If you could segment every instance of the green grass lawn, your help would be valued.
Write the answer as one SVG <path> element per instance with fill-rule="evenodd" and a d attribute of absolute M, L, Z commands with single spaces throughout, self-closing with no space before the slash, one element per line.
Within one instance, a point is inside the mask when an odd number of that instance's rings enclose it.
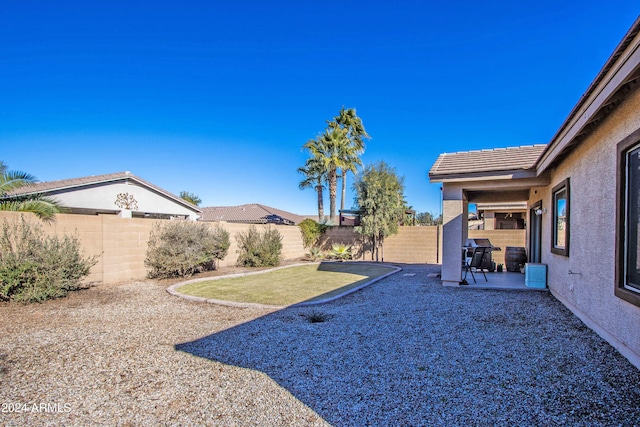
<path fill-rule="evenodd" d="M 393 271 L 390 267 L 367 264 L 351 263 L 337 263 L 331 262 L 286 268 L 261 274 L 192 283 L 178 288 L 178 292 L 194 296 L 220 300 L 283 306 L 329 298 L 365 283 L 375 278 Z"/>

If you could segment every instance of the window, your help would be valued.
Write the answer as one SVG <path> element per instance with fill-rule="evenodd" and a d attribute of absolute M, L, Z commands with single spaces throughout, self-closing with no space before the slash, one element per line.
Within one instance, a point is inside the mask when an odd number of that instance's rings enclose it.
<path fill-rule="evenodd" d="M 569 244 L 570 218 L 569 214 L 570 210 L 569 195 L 569 180 L 568 178 L 552 189 L 553 205 L 553 220 L 552 229 L 553 233 L 552 240 L 551 252 L 560 255 L 569 256 Z"/>
<path fill-rule="evenodd" d="M 619 297 L 640 307 L 640 140 L 640 131 L 637 131 L 618 144 L 618 164 L 617 193 L 618 202 L 616 236 L 617 245 L 616 250 L 616 285 L 615 294 Z"/>

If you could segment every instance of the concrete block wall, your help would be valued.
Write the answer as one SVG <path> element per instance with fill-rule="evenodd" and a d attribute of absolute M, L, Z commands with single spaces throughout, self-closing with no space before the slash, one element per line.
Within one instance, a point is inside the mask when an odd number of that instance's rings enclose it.
<path fill-rule="evenodd" d="M 361 235 L 355 231 L 354 227 L 346 226 L 335 226 L 331 227 L 328 227 L 320 240 L 319 245 L 322 249 L 326 251 L 330 250 L 333 244 L 341 244 L 350 245 L 354 259 L 361 260 L 370 260 L 370 254 L 366 258 L 366 253 L 363 249 L 363 240 Z"/>
<path fill-rule="evenodd" d="M 398 228 L 398 233 L 386 238 L 384 244 L 384 258 L 386 262 L 409 263 L 438 263 L 439 245 L 439 238 L 440 234 L 439 227 L 433 226 L 421 227 L 403 226 Z M 355 231 L 353 227 L 329 227 L 321 240 L 322 249 L 329 250 L 333 243 L 339 243 L 352 245 L 352 249 L 355 259 L 371 261 L 371 248 L 369 244 L 363 245 L 363 240 L 361 235 Z"/>
<path fill-rule="evenodd" d="M 104 264 L 103 283 L 114 283 L 131 280 L 146 278 L 147 270 L 144 264 L 149 236 L 155 224 L 164 222 L 167 220 L 152 220 L 140 218 L 122 218 L 115 216 L 100 215 L 103 228 L 103 244 L 104 248 L 103 259 Z"/>
<path fill-rule="evenodd" d="M 80 240 L 83 256 L 98 256 L 98 261 L 85 281 L 90 282 L 116 283 L 125 281 L 145 279 L 147 272 L 144 262 L 150 233 L 155 224 L 167 221 L 138 218 L 121 218 L 114 215 L 92 215 L 58 214 L 54 222 L 44 223 L 31 214 L 0 211 L 0 224 L 4 221 L 19 221 L 21 216 L 26 220 L 42 227 L 44 233 L 51 235 L 76 234 Z M 282 254 L 284 259 L 294 259 L 303 257 L 305 253 L 300 228 L 292 226 L 271 225 L 283 235 L 283 249 Z M 233 266 L 237 260 L 237 243 L 235 237 L 239 232 L 246 232 L 250 225 L 219 222 L 221 223 L 207 223 L 212 227 L 217 224 L 229 232 L 231 245 L 225 259 L 220 262 L 220 266 Z M 262 231 L 266 226 L 257 225 L 258 230 Z"/>
<path fill-rule="evenodd" d="M 408 226 L 403 226 L 398 228 L 398 233 L 386 238 L 384 244 L 384 260 L 387 262 L 410 263 L 421 263 L 436 264 L 438 261 L 438 240 L 439 232 L 437 226 L 422 226 L 418 227 Z"/>
<path fill-rule="evenodd" d="M 501 251 L 496 251 L 492 252 L 493 260 L 496 264 L 501 264 L 505 265 L 505 254 L 507 246 L 520 247 L 526 247 L 526 230 L 469 230 L 468 235 L 469 238 L 488 238 L 494 246 L 501 248 Z M 528 256 L 528 248 L 526 251 Z"/>
<path fill-rule="evenodd" d="M 167 221 L 136 218 L 121 218 L 110 215 L 84 215 L 58 214 L 54 222 L 47 224 L 37 219 L 34 215 L 0 211 L 0 222 L 19 220 L 21 216 L 28 221 L 38 224 L 46 234 L 74 234 L 78 236 L 84 256 L 98 256 L 98 262 L 92 269 L 87 282 L 115 283 L 146 278 L 147 271 L 144 265 L 149 235 L 155 224 Z M 398 234 L 388 237 L 385 241 L 384 259 L 388 262 L 407 263 L 423 263 L 436 264 L 441 262 L 442 235 L 441 227 L 415 227 L 405 226 L 399 228 Z M 358 260 L 371 260 L 371 248 L 362 244 L 362 237 L 351 227 L 330 227 L 321 240 L 322 248 L 328 251 L 333 243 L 341 243 L 350 245 Z M 503 251 L 494 253 L 495 263 L 504 263 L 504 251 L 507 246 L 525 246 L 525 230 L 481 230 L 468 232 L 470 237 L 488 237 L 495 246 L 502 247 Z M 303 258 L 307 251 L 303 246 L 301 233 L 298 226 L 270 225 L 283 235 L 283 260 Z M 220 226 L 229 232 L 231 245 L 225 259 L 220 262 L 219 266 L 234 266 L 237 260 L 237 246 L 236 236 L 241 232 L 246 232 L 251 225 L 220 222 L 207 224 L 211 226 Z M 258 230 L 263 231 L 267 226 L 257 225 Z"/>
<path fill-rule="evenodd" d="M 269 227 L 278 231 L 282 236 L 282 258 L 286 260 L 301 258 L 305 255 L 305 250 L 303 244 L 301 231 L 298 226 L 275 225 L 255 225 L 258 231 L 262 232 Z M 230 247 L 227 255 L 224 260 L 220 261 L 219 266 L 232 266 L 236 264 L 238 256 L 238 246 L 236 237 L 239 233 L 243 233 L 247 231 L 251 225 L 249 224 L 244 224 L 221 222 L 209 223 L 213 226 L 217 224 L 230 233 Z"/>

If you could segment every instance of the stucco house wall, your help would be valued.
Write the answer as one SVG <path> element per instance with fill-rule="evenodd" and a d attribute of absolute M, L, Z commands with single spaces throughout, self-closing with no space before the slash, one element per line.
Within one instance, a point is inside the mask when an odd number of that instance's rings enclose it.
<path fill-rule="evenodd" d="M 509 147 L 501 154 L 499 149 L 441 154 L 428 172 L 432 182 L 443 182 L 444 227 L 442 280 L 445 286 L 459 286 L 460 260 L 454 248 L 467 235 L 459 226 L 459 221 L 466 222 L 466 212 L 459 202 L 478 203 L 504 195 L 513 201 L 527 200 L 527 222 L 531 233 L 540 230 L 540 241 L 528 235 L 526 249 L 540 248 L 540 261 L 548 266 L 547 282 L 552 294 L 640 369 L 640 295 L 623 287 L 625 245 L 634 245 L 638 242 L 625 242 L 625 196 L 621 191 L 635 191 L 633 186 L 620 181 L 626 175 L 624 156 L 640 140 L 640 16 L 626 34 L 549 143 L 537 155 L 534 147 Z M 552 204 L 554 188 L 568 182 L 568 251 L 552 248 L 554 210 Z M 532 211 L 540 201 L 542 217 L 532 217 Z M 629 212 L 630 222 L 637 221 L 636 213 Z"/>
<path fill-rule="evenodd" d="M 125 193 L 132 195 L 136 200 L 138 207 L 137 211 L 156 214 L 167 214 L 191 217 L 195 220 L 196 214 L 192 209 L 188 209 L 167 198 L 144 187 L 133 183 L 126 183 L 119 182 L 115 183 L 106 183 L 85 188 L 79 188 L 72 191 L 58 192 L 51 194 L 65 206 L 98 210 L 119 211 L 120 209 L 115 203 L 118 194 Z"/>
<path fill-rule="evenodd" d="M 544 214 L 542 228 L 542 262 L 548 265 L 548 285 L 552 293 L 592 328 L 596 329 L 628 357 L 640 360 L 640 332 L 630 325 L 640 325 L 640 308 L 614 296 L 615 270 L 616 261 L 615 255 L 616 171 L 617 167 L 616 144 L 640 127 L 640 91 L 636 91 L 616 109 L 616 113 L 603 120 L 598 128 L 560 163 L 551 173 L 551 185 L 531 190 L 530 206 L 541 199 L 548 212 Z M 569 257 L 551 253 L 552 209 L 552 187 L 570 177 L 570 234 Z"/>

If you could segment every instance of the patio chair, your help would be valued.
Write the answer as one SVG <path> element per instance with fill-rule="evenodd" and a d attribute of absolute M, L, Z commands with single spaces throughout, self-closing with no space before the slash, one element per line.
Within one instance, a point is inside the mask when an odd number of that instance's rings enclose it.
<path fill-rule="evenodd" d="M 473 270 L 475 269 L 476 273 L 479 270 L 483 275 L 487 283 L 488 281 L 486 275 L 482 267 L 482 264 L 485 253 L 489 248 L 483 247 L 474 247 L 472 257 L 463 263 L 463 269 L 465 270 L 465 274 L 461 284 L 468 285 L 466 278 L 468 273 L 470 272 L 475 283 L 477 283 Z"/>

